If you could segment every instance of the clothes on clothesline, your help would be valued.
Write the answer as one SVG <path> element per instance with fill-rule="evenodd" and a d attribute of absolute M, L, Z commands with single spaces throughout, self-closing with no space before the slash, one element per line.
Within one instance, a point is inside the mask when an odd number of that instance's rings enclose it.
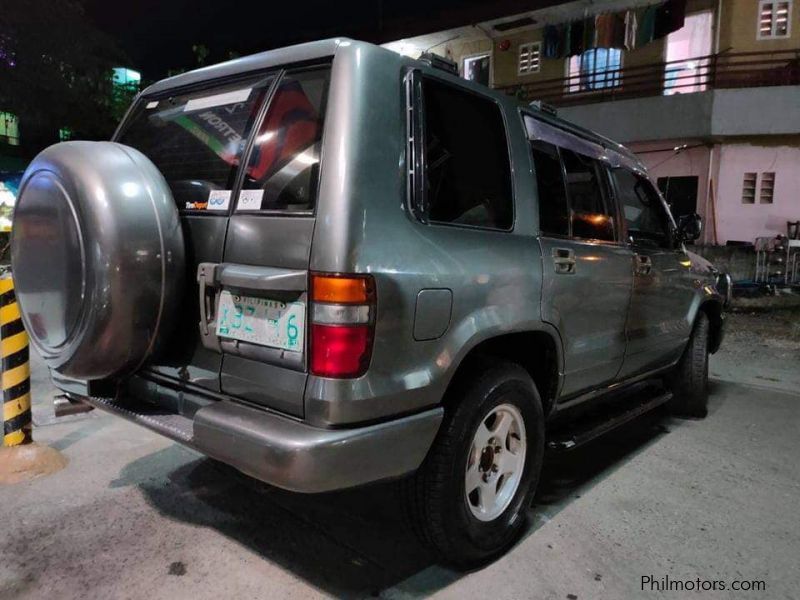
<path fill-rule="evenodd" d="M 655 40 L 655 23 L 657 6 L 653 5 L 636 11 L 638 26 L 636 38 L 636 47 L 641 47 Z"/>
<path fill-rule="evenodd" d="M 625 45 L 626 26 L 625 21 L 626 13 L 610 13 L 608 14 L 598 15 L 595 20 L 595 25 L 596 33 L 593 47 L 600 48 L 623 48 Z"/>
<path fill-rule="evenodd" d="M 583 51 L 587 49 L 584 44 L 585 40 L 584 32 L 585 20 L 579 20 L 569 24 L 570 36 L 569 56 L 583 54 Z"/>
<path fill-rule="evenodd" d="M 543 58 L 559 58 L 563 56 L 562 41 L 562 32 L 559 31 L 559 27 L 554 25 L 546 25 L 543 32 L 542 49 L 542 54 Z"/>
<path fill-rule="evenodd" d="M 683 27 L 686 8 L 686 0 L 668 0 L 664 3 L 615 13 L 606 13 L 577 20 L 564 24 L 544 26 L 542 41 L 542 58 L 562 58 L 580 54 L 594 48 L 614 48 L 631 50 L 645 45 L 663 37 Z"/>
<path fill-rule="evenodd" d="M 624 45 L 626 50 L 633 50 L 636 46 L 636 40 L 638 24 L 636 11 L 628 10 L 625 14 L 625 28 Z"/>

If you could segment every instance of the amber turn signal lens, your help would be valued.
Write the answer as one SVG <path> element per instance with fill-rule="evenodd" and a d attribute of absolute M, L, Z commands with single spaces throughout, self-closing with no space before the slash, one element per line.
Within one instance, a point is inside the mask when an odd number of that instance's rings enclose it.
<path fill-rule="evenodd" d="M 363 277 L 325 275 L 312 274 L 311 285 L 311 292 L 312 300 L 316 302 L 353 304 L 365 304 L 372 301 L 374 290 L 372 278 L 367 276 Z"/>

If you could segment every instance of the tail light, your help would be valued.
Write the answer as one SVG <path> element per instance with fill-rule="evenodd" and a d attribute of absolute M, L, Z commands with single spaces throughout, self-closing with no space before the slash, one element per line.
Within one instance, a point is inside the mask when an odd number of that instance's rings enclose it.
<path fill-rule="evenodd" d="M 336 378 L 354 378 L 363 375 L 369 366 L 373 341 L 376 300 L 374 281 L 370 275 L 345 275 L 312 273 L 310 284 L 311 297 L 310 362 L 310 372 L 318 376 Z"/>

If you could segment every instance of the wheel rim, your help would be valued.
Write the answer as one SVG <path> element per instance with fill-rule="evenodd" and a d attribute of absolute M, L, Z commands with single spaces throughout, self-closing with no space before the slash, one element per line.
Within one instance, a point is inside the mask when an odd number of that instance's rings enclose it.
<path fill-rule="evenodd" d="M 468 452 L 465 476 L 465 495 L 466 503 L 474 517 L 482 521 L 492 521 L 501 515 L 512 501 L 519 487 L 524 469 L 527 446 L 524 421 L 519 410 L 511 404 L 501 404 L 491 409 L 481 420 L 476 430 Z"/>

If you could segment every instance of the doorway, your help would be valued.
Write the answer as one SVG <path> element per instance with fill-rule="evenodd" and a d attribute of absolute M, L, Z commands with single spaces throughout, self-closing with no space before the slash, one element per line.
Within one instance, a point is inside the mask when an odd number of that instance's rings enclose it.
<path fill-rule="evenodd" d="M 464 78 L 486 86 L 490 86 L 490 54 L 486 53 L 483 54 L 470 56 L 463 59 L 463 76 Z"/>
<path fill-rule="evenodd" d="M 657 179 L 657 184 L 659 189 L 666 200 L 669 206 L 673 216 L 676 220 L 681 216 L 693 214 L 697 212 L 697 202 L 699 179 L 697 176 L 678 176 L 676 177 L 661 177 Z"/>

